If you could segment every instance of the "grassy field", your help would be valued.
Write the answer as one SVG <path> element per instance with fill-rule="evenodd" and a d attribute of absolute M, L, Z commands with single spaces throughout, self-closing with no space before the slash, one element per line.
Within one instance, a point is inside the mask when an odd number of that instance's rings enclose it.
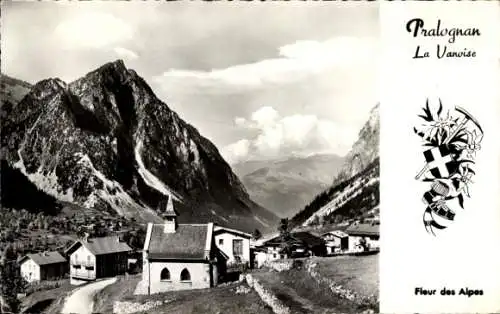
<path fill-rule="evenodd" d="M 94 307 L 94 312 L 103 313 L 113 313 L 113 305 L 115 301 L 128 301 L 134 298 L 133 293 L 138 283 L 141 279 L 142 274 L 138 274 L 126 278 L 123 276 L 118 276 L 116 282 L 106 287 L 97 293 L 95 300 Z"/>
<path fill-rule="evenodd" d="M 355 303 L 355 302 L 340 298 L 333 295 L 326 284 L 319 283 L 310 277 L 305 270 L 292 269 L 292 270 L 280 272 L 257 272 L 253 274 L 261 283 L 266 289 L 271 290 L 276 297 L 285 305 L 289 307 L 293 313 L 301 314 L 318 313 L 359 313 L 366 309 L 366 308 Z"/>
<path fill-rule="evenodd" d="M 112 313 L 113 309 L 113 305 L 115 301 L 122 301 L 134 302 L 143 304 L 149 301 L 166 300 L 171 300 L 170 302 L 144 312 L 149 314 L 178 313 L 221 314 L 226 313 L 230 314 L 234 313 L 249 314 L 272 314 L 271 309 L 264 304 L 256 293 L 252 290 L 244 294 L 236 294 L 237 287 L 248 286 L 244 283 L 233 283 L 209 289 L 192 290 L 182 291 L 173 291 L 149 296 L 145 295 L 133 295 L 136 285 L 140 280 L 140 276 L 136 275 L 128 278 L 119 277 L 116 283 L 106 287 L 98 293 L 95 299 L 94 312 L 103 313 Z"/>
<path fill-rule="evenodd" d="M 378 299 L 379 291 L 379 275 L 378 271 L 379 259 L 378 253 L 374 255 L 362 256 L 342 256 L 319 258 L 315 258 L 314 261 L 318 264 L 317 271 L 322 275 L 333 280 L 338 284 L 343 286 L 348 289 L 365 296 L 375 295 Z"/>
<path fill-rule="evenodd" d="M 70 285 L 69 280 L 67 280 L 57 288 L 44 290 L 36 291 L 21 299 L 21 307 L 24 313 L 59 313 L 62 308 L 63 303 L 65 296 L 73 290 L 75 286 Z"/>
<path fill-rule="evenodd" d="M 378 304 L 357 299 L 352 301 L 341 297 L 332 292 L 327 282 L 319 282 L 308 273 L 305 268 L 301 268 L 280 272 L 271 272 L 263 270 L 256 271 L 252 274 L 285 305 L 289 307 L 293 313 L 303 314 L 308 313 L 359 313 L 369 309 L 378 311 Z M 368 256 L 315 257 L 311 260 L 307 259 L 302 260 L 317 264 L 315 270 L 320 273 L 320 278 L 325 278 L 363 297 L 375 297 L 373 300 L 378 298 L 378 255 Z"/>

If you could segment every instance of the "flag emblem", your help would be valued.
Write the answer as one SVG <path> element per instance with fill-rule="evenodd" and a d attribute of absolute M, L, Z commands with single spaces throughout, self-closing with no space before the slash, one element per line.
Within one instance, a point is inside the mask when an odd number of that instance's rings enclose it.
<path fill-rule="evenodd" d="M 448 145 L 439 145 L 441 146 L 434 147 L 428 150 L 424 151 L 424 156 L 428 164 L 430 173 L 436 178 L 446 178 L 450 177 L 453 173 L 457 171 L 457 162 L 453 159 L 450 151 Z"/>

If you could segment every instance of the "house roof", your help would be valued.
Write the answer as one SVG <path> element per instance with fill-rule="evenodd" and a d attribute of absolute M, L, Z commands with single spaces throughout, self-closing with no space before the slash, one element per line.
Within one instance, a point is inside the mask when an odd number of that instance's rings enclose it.
<path fill-rule="evenodd" d="M 311 247 L 318 245 L 325 244 L 323 239 L 312 234 L 308 232 L 295 232 L 290 234 L 290 238 L 287 240 L 294 244 L 305 245 Z M 285 241 L 284 237 L 280 235 L 273 238 L 263 243 L 263 246 L 274 246 L 279 245 Z"/>
<path fill-rule="evenodd" d="M 34 261 L 39 266 L 51 264 L 62 263 L 66 262 L 66 260 L 60 253 L 56 251 L 51 251 L 53 252 L 45 252 L 25 255 L 19 262 L 21 262 L 27 259 L 30 259 Z"/>
<path fill-rule="evenodd" d="M 115 253 L 133 251 L 126 243 L 119 240 L 119 237 L 115 236 L 108 236 L 110 237 L 105 237 L 89 238 L 87 241 L 83 240 L 76 241 L 66 252 L 69 254 L 76 250 L 81 244 L 87 249 L 94 255 L 103 255 Z"/>
<path fill-rule="evenodd" d="M 361 223 L 360 224 L 352 225 L 347 228 L 345 232 L 350 235 L 366 235 L 371 236 L 369 235 L 374 235 L 378 236 L 379 234 L 379 224 L 375 224 Z"/>
<path fill-rule="evenodd" d="M 348 235 L 348 234 L 340 230 L 332 230 L 334 231 L 330 231 L 323 234 L 322 236 L 332 235 L 340 238 L 347 237 Z"/>
<path fill-rule="evenodd" d="M 248 233 L 234 229 L 232 229 L 220 226 L 214 226 L 214 233 L 216 234 L 225 233 L 223 232 L 232 233 L 238 235 L 242 237 L 248 238 L 252 238 L 252 235 Z"/>
<path fill-rule="evenodd" d="M 149 258 L 170 259 L 205 259 L 207 251 L 210 251 L 212 243 L 213 226 L 212 222 L 207 224 L 178 224 L 175 232 L 169 233 L 164 233 L 164 224 L 148 224 L 148 232 L 144 249 L 148 251 Z"/>

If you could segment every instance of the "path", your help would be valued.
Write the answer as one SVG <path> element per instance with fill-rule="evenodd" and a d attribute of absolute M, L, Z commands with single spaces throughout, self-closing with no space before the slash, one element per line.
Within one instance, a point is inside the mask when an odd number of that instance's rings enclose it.
<path fill-rule="evenodd" d="M 94 301 L 94 297 L 96 293 L 107 286 L 116 282 L 116 278 L 112 278 L 86 285 L 80 288 L 77 288 L 70 296 L 66 298 L 65 303 L 63 307 L 62 314 L 68 314 L 72 313 L 83 314 L 91 314 L 93 309 Z"/>

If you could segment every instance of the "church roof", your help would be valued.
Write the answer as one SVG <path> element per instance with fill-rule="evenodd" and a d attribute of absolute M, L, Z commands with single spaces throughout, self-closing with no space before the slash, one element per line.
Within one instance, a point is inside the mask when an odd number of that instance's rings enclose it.
<path fill-rule="evenodd" d="M 164 224 L 149 224 L 144 249 L 148 251 L 148 257 L 156 259 L 206 259 L 206 253 L 210 251 L 212 245 L 213 223 L 206 224 L 178 224 L 175 232 L 169 233 L 164 233 Z"/>

